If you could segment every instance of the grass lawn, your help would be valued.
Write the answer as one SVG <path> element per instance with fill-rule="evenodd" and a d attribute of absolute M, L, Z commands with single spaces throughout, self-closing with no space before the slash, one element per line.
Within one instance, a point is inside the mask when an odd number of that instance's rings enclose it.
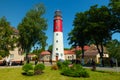
<path fill-rule="evenodd" d="M 120 80 L 120 73 L 112 72 L 98 71 L 94 71 L 88 70 L 88 71 L 90 75 L 90 77 L 88 78 L 80 78 L 82 77 L 78 78 L 69 77 L 61 75 L 59 70 L 54 71 L 56 70 L 51 70 L 51 67 L 46 67 L 46 69 L 45 69 L 43 74 L 42 75 L 28 76 L 24 76 L 20 73 L 22 73 L 22 69 L 19 67 L 15 68 L 0 68 L 0 80 Z"/>

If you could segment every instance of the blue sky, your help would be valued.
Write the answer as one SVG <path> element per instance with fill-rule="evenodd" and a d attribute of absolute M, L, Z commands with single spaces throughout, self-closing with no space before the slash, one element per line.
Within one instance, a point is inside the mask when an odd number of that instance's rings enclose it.
<path fill-rule="evenodd" d="M 48 41 L 47 39 L 48 46 L 52 44 L 53 38 L 53 19 L 55 10 L 59 9 L 60 10 L 62 11 L 63 21 L 63 26 L 64 42 L 64 47 L 68 48 L 71 46 L 69 45 L 68 44 L 68 40 L 67 42 L 68 34 L 72 29 L 73 28 L 72 24 L 73 26 L 73 21 L 76 13 L 79 12 L 83 12 L 89 9 L 90 7 L 91 6 L 97 4 L 100 6 L 103 5 L 108 5 L 109 1 L 110 0 L 0 0 L 0 19 L 3 15 L 4 16 L 8 19 L 7 20 L 12 24 L 10 25 L 17 28 L 18 25 L 22 20 L 26 14 L 34 5 L 38 3 L 42 3 L 44 4 L 46 8 L 46 12 L 44 16 L 47 20 L 48 26 L 48 31 L 47 29 L 46 34 L 48 37 Z M 113 39 L 118 39 L 120 42 L 120 34 L 115 34 L 113 37 Z"/>

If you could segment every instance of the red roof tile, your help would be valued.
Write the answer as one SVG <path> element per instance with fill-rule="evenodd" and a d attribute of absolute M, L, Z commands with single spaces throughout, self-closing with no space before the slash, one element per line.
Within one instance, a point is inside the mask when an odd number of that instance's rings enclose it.
<path fill-rule="evenodd" d="M 66 55 L 67 54 L 75 54 L 75 52 L 70 50 L 64 50 L 64 54 Z"/>
<path fill-rule="evenodd" d="M 78 50 L 82 50 L 81 47 L 77 46 L 77 47 L 72 49 L 72 51 Z M 85 51 L 89 49 L 91 47 L 87 46 L 84 46 L 84 49 Z"/>
<path fill-rule="evenodd" d="M 43 51 L 42 50 L 41 55 L 49 55 L 52 54 L 48 51 Z"/>
<path fill-rule="evenodd" d="M 89 50 L 87 51 L 85 51 L 84 55 L 87 56 L 96 56 L 98 53 L 98 51 L 92 50 L 91 51 Z"/>

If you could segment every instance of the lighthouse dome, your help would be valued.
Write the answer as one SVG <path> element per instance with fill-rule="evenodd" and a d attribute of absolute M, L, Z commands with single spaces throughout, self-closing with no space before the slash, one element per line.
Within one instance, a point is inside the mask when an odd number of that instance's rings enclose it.
<path fill-rule="evenodd" d="M 55 16 L 54 17 L 58 16 L 62 17 L 61 12 L 60 10 L 56 10 L 55 12 Z"/>

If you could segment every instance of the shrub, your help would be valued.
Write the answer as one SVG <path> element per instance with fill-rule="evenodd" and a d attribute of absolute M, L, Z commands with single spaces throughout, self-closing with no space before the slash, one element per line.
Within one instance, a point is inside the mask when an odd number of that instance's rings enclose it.
<path fill-rule="evenodd" d="M 33 70 L 33 68 L 32 64 L 26 64 L 22 66 L 22 70 L 25 72 L 28 72 L 29 70 Z"/>
<path fill-rule="evenodd" d="M 71 67 L 67 67 L 63 68 L 61 74 L 66 76 L 77 77 L 89 77 L 89 75 L 87 71 L 80 65 L 79 64 L 75 64 Z"/>
<path fill-rule="evenodd" d="M 26 75 L 29 76 L 33 76 L 34 75 L 34 71 L 33 70 L 29 70 Z"/>
<path fill-rule="evenodd" d="M 52 65 L 51 68 L 51 70 L 58 70 L 58 66 L 56 65 Z"/>
<path fill-rule="evenodd" d="M 22 74 L 26 75 L 31 76 L 34 74 L 33 69 L 33 68 L 32 64 L 26 64 L 22 66 L 22 70 L 25 72 Z"/>
<path fill-rule="evenodd" d="M 37 64 L 36 66 L 35 64 L 34 70 L 34 74 L 37 75 L 42 73 L 45 68 L 45 65 L 43 64 Z"/>
<path fill-rule="evenodd" d="M 58 68 L 61 69 L 62 69 L 62 63 L 63 62 L 59 61 L 57 63 Z"/>
<path fill-rule="evenodd" d="M 67 60 L 65 61 L 61 62 L 63 61 L 58 61 L 57 64 L 58 68 L 61 69 L 65 67 L 69 67 L 68 66 L 70 63 L 71 62 Z"/>
<path fill-rule="evenodd" d="M 67 60 L 63 62 L 63 65 L 67 67 L 68 67 L 68 66 L 70 63 L 71 62 Z"/>

